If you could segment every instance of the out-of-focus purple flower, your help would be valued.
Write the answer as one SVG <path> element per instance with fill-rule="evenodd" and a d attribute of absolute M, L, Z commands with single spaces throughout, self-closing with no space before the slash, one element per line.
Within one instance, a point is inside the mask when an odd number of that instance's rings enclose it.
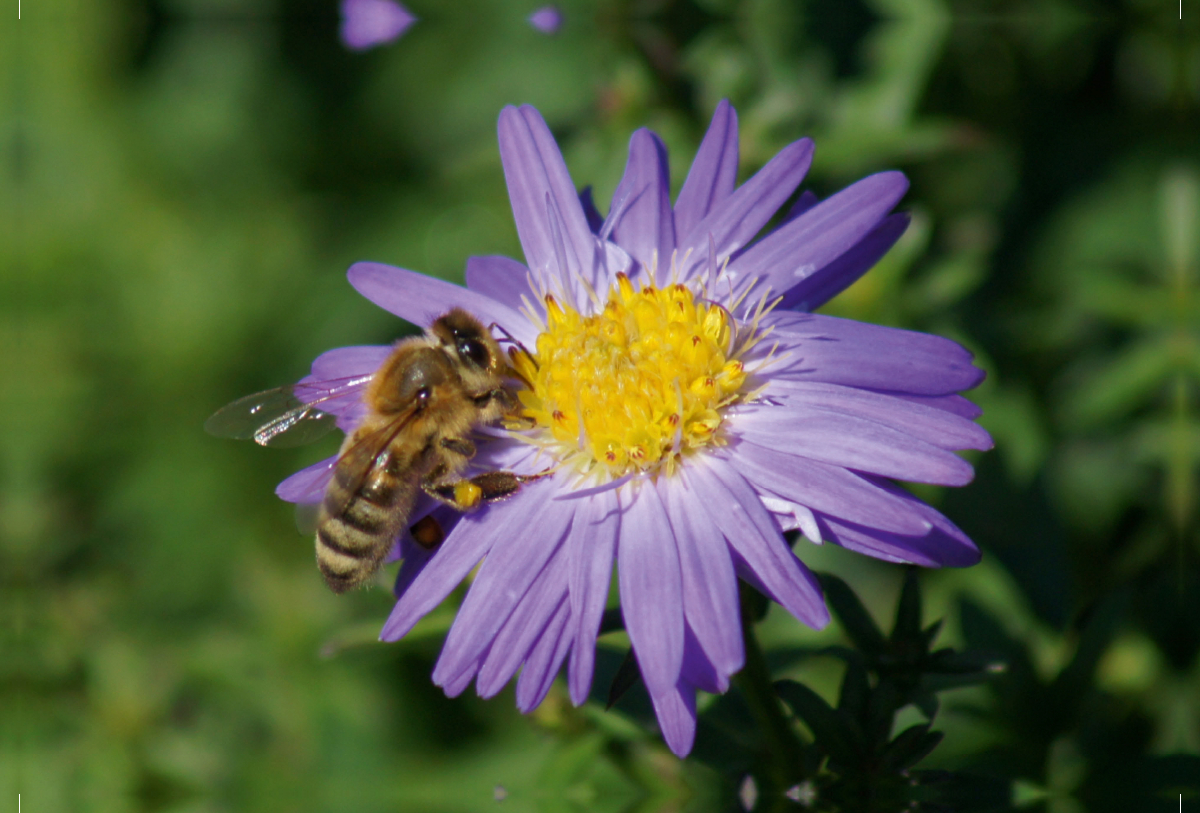
<path fill-rule="evenodd" d="M 341 0 L 341 37 L 346 46 L 354 50 L 365 50 L 393 41 L 402 35 L 417 19 L 408 9 L 394 0 Z"/>
<path fill-rule="evenodd" d="M 538 9 L 528 17 L 528 21 L 532 27 L 546 34 L 554 35 L 560 30 L 563 20 L 561 11 L 555 5 L 548 5 Z"/>
<path fill-rule="evenodd" d="M 739 188 L 737 114 L 721 102 L 675 203 L 671 202 L 665 147 L 649 129 L 633 133 L 627 166 L 606 218 L 579 196 L 547 125 L 533 107 L 505 108 L 499 122 L 500 152 L 526 265 L 504 257 L 472 257 L 466 265 L 466 289 L 390 265 L 357 263 L 348 279 L 367 298 L 409 322 L 424 326 L 453 306 L 500 326 L 537 356 L 514 362 L 532 387 L 521 392 L 522 410 L 537 428 L 480 442 L 475 466 L 531 474 L 555 468 L 508 500 L 460 517 L 434 554 L 401 538 L 395 607 L 381 634 L 386 641 L 401 638 L 483 561 L 453 624 L 432 677 L 452 697 L 474 682 L 480 696 L 492 697 L 519 671 L 516 703 L 526 712 L 540 703 L 565 660 L 572 702 L 583 703 L 591 689 L 596 639 L 615 562 L 625 626 L 667 744 L 678 755 L 689 753 L 695 735 L 695 691 L 723 692 L 744 661 L 737 583 L 740 577 L 814 629 L 829 621 L 819 584 L 784 541 L 783 531 L 798 529 L 813 544 L 829 542 L 881 559 L 933 567 L 973 565 L 978 549 L 949 519 L 892 483 L 892 479 L 957 486 L 970 482 L 974 470 L 955 450 L 991 448 L 976 407 L 956 393 L 976 386 L 983 376 L 967 350 L 945 338 L 809 313 L 860 276 L 901 236 L 908 217 L 889 213 L 908 187 L 898 171 L 870 175 L 822 201 L 806 192 L 772 231 L 760 233 L 803 180 L 814 150 L 807 138 L 786 147 Z M 371 374 L 388 348 L 344 348 L 323 354 L 312 366 L 317 379 Z M 286 480 L 277 493 L 294 502 L 319 499 L 333 462 L 328 459 Z M 330 406 L 347 432 L 362 418 L 354 399 Z"/>

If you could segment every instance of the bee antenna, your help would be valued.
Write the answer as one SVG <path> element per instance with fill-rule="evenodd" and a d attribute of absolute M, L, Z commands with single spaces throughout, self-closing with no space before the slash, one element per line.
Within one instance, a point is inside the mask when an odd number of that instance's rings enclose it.
<path fill-rule="evenodd" d="M 534 365 L 535 369 L 540 369 L 536 359 L 522 343 L 514 337 L 499 323 L 494 322 L 489 325 L 489 330 L 495 329 L 503 334 L 503 339 L 500 340 L 516 346 L 530 361 Z"/>

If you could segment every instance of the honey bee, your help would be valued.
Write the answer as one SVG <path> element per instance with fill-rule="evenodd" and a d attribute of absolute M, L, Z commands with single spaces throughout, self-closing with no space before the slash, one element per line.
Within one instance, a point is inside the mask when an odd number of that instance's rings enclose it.
<path fill-rule="evenodd" d="M 253 439 L 262 445 L 283 446 L 310 441 L 333 428 L 337 418 L 319 407 L 359 396 L 367 414 L 343 443 L 318 510 L 316 525 L 316 562 L 328 586 L 337 594 L 362 584 L 373 575 L 406 525 L 421 491 L 461 512 L 512 495 L 524 484 L 547 474 L 522 475 L 496 470 L 467 478 L 458 477 L 477 450 L 468 436 L 473 429 L 503 421 L 510 426 L 521 426 L 515 392 L 508 380 L 515 375 L 497 341 L 476 317 L 456 308 L 436 319 L 424 335 L 400 340 L 374 375 L 327 382 L 306 382 L 241 398 L 214 414 L 204 426 L 217 436 Z M 442 531 L 430 516 L 414 527 L 414 539 L 429 548 L 440 544 Z"/>

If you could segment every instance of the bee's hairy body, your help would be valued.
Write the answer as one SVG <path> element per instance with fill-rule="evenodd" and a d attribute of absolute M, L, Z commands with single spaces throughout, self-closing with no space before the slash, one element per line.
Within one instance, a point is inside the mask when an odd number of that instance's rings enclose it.
<path fill-rule="evenodd" d="M 329 587 L 338 594 L 363 583 L 377 570 L 409 518 L 422 491 L 460 510 L 469 510 L 483 501 L 507 497 L 529 478 L 506 472 L 490 472 L 465 481 L 457 478 L 476 450 L 468 436 L 475 427 L 496 422 L 515 411 L 516 397 L 503 381 L 509 367 L 496 341 L 478 320 L 457 308 L 436 320 L 425 336 L 400 341 L 374 377 L 363 398 L 369 412 L 357 429 L 346 438 L 318 513 L 316 540 L 317 563 Z"/>

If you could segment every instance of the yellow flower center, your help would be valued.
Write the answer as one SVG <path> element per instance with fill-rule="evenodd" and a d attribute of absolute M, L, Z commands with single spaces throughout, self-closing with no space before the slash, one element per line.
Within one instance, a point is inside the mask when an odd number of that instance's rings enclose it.
<path fill-rule="evenodd" d="M 532 386 L 519 394 L 524 420 L 533 420 L 541 431 L 533 440 L 582 473 L 608 480 L 638 472 L 671 472 L 680 460 L 705 446 L 721 443 L 722 408 L 743 399 L 748 375 L 740 356 L 761 337 L 753 337 L 757 321 L 739 335 L 739 325 L 723 307 L 696 297 L 684 284 L 636 289 L 624 274 L 619 276 L 601 313 L 586 316 L 546 295 L 547 329 L 537 337 L 535 355 L 515 354 L 513 366 Z"/>

